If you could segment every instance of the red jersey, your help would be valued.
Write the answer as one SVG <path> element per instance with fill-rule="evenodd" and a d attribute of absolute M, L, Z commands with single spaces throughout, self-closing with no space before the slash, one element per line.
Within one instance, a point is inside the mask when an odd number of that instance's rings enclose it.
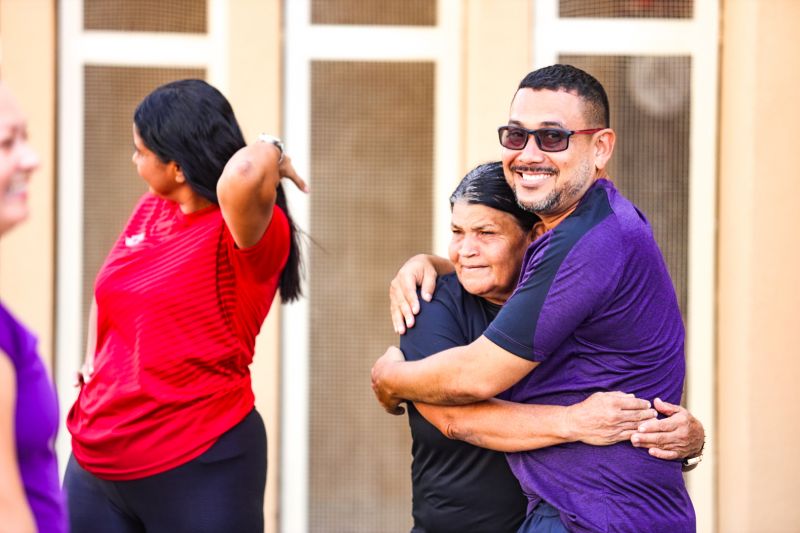
<path fill-rule="evenodd" d="M 255 406 L 248 365 L 252 362 L 255 340 L 272 302 L 291 246 L 287 216 L 276 205 L 271 222 L 258 244 L 238 250 L 216 204 L 188 215 L 182 213 L 178 204 L 148 193 L 141 199 L 127 225 L 98 274 L 94 290 L 98 308 L 96 355 L 92 380 L 83 387 L 67 418 L 75 458 L 85 469 L 99 477 L 111 480 L 135 479 L 166 471 L 194 459 L 213 445 L 219 436 L 242 420 Z"/>

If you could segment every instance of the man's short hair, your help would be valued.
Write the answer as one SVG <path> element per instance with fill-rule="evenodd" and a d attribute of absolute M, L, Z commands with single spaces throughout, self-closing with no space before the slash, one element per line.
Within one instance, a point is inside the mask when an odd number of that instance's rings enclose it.
<path fill-rule="evenodd" d="M 542 90 L 565 91 L 577 94 L 586 104 L 586 117 L 588 121 L 587 127 L 597 126 L 610 127 L 610 115 L 608 97 L 603 87 L 598 80 L 588 73 L 571 65 L 561 64 L 555 64 L 530 72 L 520 83 L 518 89 L 526 88 L 536 90 Z"/>

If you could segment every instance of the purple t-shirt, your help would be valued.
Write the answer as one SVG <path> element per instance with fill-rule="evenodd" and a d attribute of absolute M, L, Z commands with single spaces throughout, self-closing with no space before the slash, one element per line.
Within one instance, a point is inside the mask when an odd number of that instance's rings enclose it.
<path fill-rule="evenodd" d="M 39 531 L 51 533 L 62 533 L 67 531 L 65 508 L 60 489 L 54 443 L 58 426 L 58 412 L 57 397 L 49 376 L 37 352 L 35 337 L 11 315 L 4 306 L 0 303 L 0 347 L 9 356 L 15 369 L 17 394 L 15 412 L 15 441 L 20 470 L 25 492 Z"/>
<path fill-rule="evenodd" d="M 484 334 L 500 348 L 541 364 L 512 388 L 511 401 L 563 405 L 579 402 L 595 392 L 621 390 L 652 401 L 656 397 L 679 404 L 685 372 L 683 324 L 675 293 L 664 261 L 646 218 L 606 180 L 598 180 L 588 191 L 574 212 L 556 227 L 532 243 L 526 254 L 518 287 Z M 683 481 L 680 461 L 659 460 L 625 442 L 603 447 L 572 443 L 508 455 L 509 463 L 529 499 L 529 511 L 543 498 L 560 511 L 561 519 L 571 531 L 685 532 L 695 530 L 695 514 Z"/>

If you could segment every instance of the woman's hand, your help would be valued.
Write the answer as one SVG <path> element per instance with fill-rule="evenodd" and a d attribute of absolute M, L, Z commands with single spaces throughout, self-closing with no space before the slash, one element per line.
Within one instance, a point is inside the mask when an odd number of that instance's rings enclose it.
<path fill-rule="evenodd" d="M 86 384 L 90 382 L 93 376 L 94 372 L 94 368 L 92 363 L 87 361 L 88 362 L 84 362 L 79 371 L 76 372 L 76 380 L 74 384 L 75 387 L 81 387 Z"/>
<path fill-rule="evenodd" d="M 97 304 L 96 297 L 93 297 L 89 312 L 87 332 L 87 342 L 85 352 L 84 362 L 81 367 L 76 373 L 76 380 L 74 384 L 75 387 L 80 387 L 90 382 L 94 374 L 94 363 L 97 340 Z"/>
<path fill-rule="evenodd" d="M 286 178 L 293 182 L 296 187 L 301 191 L 305 193 L 309 193 L 309 186 L 299 175 L 293 166 L 291 159 L 285 152 L 282 159 L 279 163 L 279 176 L 282 178 Z"/>
<path fill-rule="evenodd" d="M 420 294 L 425 301 L 430 302 L 435 289 L 437 276 L 448 273 L 453 271 L 453 265 L 447 260 L 434 255 L 419 254 L 412 257 L 404 263 L 390 284 L 389 292 L 391 317 L 395 333 L 402 335 L 406 332 L 406 327 L 411 328 L 415 322 L 414 315 L 419 314 L 420 306 L 417 295 L 417 287 L 420 286 Z"/>
<path fill-rule="evenodd" d="M 705 439 L 704 427 L 688 410 L 681 406 L 668 403 L 657 398 L 654 402 L 654 407 L 668 418 L 650 420 L 643 423 L 638 427 L 638 431 L 632 434 L 631 441 L 634 446 L 648 448 L 649 454 L 660 459 L 671 460 L 681 459 L 698 456 L 701 452 Z"/>
<path fill-rule="evenodd" d="M 651 408 L 649 401 L 637 398 L 632 394 L 617 391 L 594 393 L 582 402 L 567 407 L 565 419 L 565 431 L 570 440 L 582 442 L 593 445 L 608 445 L 630 439 L 643 422 L 653 420 L 657 415 L 656 411 Z"/>

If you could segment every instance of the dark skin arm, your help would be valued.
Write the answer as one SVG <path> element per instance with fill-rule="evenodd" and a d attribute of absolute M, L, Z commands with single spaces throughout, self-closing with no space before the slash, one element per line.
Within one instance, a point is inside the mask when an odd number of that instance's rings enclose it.
<path fill-rule="evenodd" d="M 300 190 L 307 192 L 308 187 L 292 166 L 291 159 L 284 154 L 282 159 L 280 151 L 274 144 L 257 142 L 242 148 L 233 155 L 226 165 L 217 184 L 217 193 L 223 217 L 238 247 L 246 248 L 257 244 L 270 224 L 277 195 L 277 187 L 282 177 L 290 179 Z"/>
<path fill-rule="evenodd" d="M 372 388 L 378 400 L 389 413 L 398 415 L 404 413 L 404 409 L 398 405 L 404 400 L 442 405 L 462 405 L 490 399 L 513 385 L 533 370 L 538 364 L 515 355 L 499 347 L 482 335 L 469 345 L 452 348 L 418 361 L 406 361 L 401 351 L 395 347 L 389 347 L 383 356 L 377 360 L 372 369 Z"/>
<path fill-rule="evenodd" d="M 494 399 L 467 405 L 455 406 L 439 406 L 415 402 L 418 411 L 448 438 L 465 441 L 476 446 L 504 452 L 517 452 L 577 441 L 595 445 L 607 445 L 629 439 L 639 424 L 656 416 L 648 401 L 621 392 L 597 392 L 582 402 L 569 406 L 523 404 Z"/>

